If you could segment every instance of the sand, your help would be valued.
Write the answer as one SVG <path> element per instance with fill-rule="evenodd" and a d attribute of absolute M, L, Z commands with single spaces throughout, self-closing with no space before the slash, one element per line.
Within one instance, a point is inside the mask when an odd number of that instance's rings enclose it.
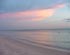
<path fill-rule="evenodd" d="M 37 46 L 32 45 L 28 43 L 24 43 L 23 41 L 23 43 L 14 39 L 4 37 L 0 37 L 0 55 L 70 55 L 70 53 L 68 52 L 60 51 L 52 49 L 44 48 Z"/>

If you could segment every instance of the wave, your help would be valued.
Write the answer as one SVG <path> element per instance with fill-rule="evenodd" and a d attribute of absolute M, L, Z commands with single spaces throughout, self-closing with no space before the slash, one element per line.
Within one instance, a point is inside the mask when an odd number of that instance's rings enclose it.
<path fill-rule="evenodd" d="M 13 38 L 14 39 L 10 38 L 7 38 L 7 39 L 16 43 L 16 42 L 22 44 L 29 45 L 37 47 L 39 47 L 47 49 L 51 49 L 61 51 L 66 52 L 70 52 L 70 49 L 68 48 L 60 47 L 58 46 L 45 44 L 36 42 L 29 40 L 25 39 Z"/>

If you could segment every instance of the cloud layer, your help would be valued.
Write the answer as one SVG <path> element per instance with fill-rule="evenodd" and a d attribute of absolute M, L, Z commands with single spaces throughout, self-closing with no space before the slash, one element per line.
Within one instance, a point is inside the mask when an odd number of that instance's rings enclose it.
<path fill-rule="evenodd" d="M 53 15 L 56 11 L 56 9 L 62 8 L 66 5 L 64 4 L 59 4 L 54 6 L 53 6 L 49 8 L 45 9 L 32 10 L 24 11 L 19 12 L 9 13 L 0 14 L 0 18 L 12 18 L 21 19 L 26 21 L 30 20 L 28 21 L 39 21 L 44 20 L 44 19 L 49 17 Z"/>

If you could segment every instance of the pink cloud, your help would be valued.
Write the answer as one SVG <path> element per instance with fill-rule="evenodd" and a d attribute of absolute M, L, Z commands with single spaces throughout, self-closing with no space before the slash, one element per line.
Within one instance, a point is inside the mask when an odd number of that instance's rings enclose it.
<path fill-rule="evenodd" d="M 56 9 L 57 8 L 62 8 L 66 5 L 64 4 L 59 4 L 52 7 Z"/>
<path fill-rule="evenodd" d="M 47 18 L 51 16 L 56 12 L 56 8 L 62 8 L 66 5 L 64 4 L 60 4 L 56 5 L 48 9 L 44 9 L 34 10 L 24 11 L 20 12 L 10 13 L 1 14 L 0 17 L 3 18 L 16 18 L 19 19 L 17 18 L 21 19 L 22 18 L 24 20 L 26 20 L 36 21 L 45 20 L 43 19 Z"/>

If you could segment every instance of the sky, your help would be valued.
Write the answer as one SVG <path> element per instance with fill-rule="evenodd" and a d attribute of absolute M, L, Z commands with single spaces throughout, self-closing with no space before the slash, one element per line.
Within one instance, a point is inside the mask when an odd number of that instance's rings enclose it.
<path fill-rule="evenodd" d="M 0 30 L 16 29 L 49 29 L 64 28 L 70 28 L 70 14 L 69 16 L 70 12 L 70 0 L 0 0 Z"/>

